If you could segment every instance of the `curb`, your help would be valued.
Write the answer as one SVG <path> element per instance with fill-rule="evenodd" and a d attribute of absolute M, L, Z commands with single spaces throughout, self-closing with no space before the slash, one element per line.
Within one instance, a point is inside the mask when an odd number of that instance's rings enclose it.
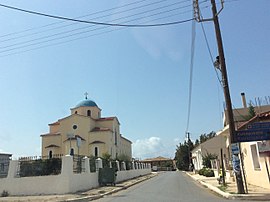
<path fill-rule="evenodd" d="M 67 199 L 63 201 L 72 202 L 74 202 L 84 200 L 88 200 L 90 201 L 102 198 L 105 196 L 110 195 L 114 193 L 118 192 L 122 190 L 124 190 L 130 187 L 140 183 L 149 179 L 153 177 L 154 177 L 154 175 L 150 175 L 152 174 L 148 175 L 144 178 L 133 183 L 126 185 L 122 186 L 124 187 L 119 187 L 105 193 L 97 195 L 91 196 L 87 196 L 79 198 Z"/>
<path fill-rule="evenodd" d="M 189 176 L 194 180 L 198 182 L 212 191 L 223 197 L 227 199 L 236 199 L 241 200 L 258 201 L 269 201 L 269 199 L 264 197 L 263 195 L 251 194 L 231 194 L 227 192 L 225 192 L 219 189 L 219 188 L 207 183 L 204 181 L 200 179 L 198 179 L 194 177 L 190 174 L 188 172 L 182 171 L 185 173 Z"/>

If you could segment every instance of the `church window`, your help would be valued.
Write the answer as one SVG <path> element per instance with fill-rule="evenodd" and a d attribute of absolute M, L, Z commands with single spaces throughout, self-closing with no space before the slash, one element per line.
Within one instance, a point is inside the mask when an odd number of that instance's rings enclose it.
<path fill-rule="evenodd" d="M 77 129 L 77 125 L 73 125 L 73 128 L 74 130 Z"/>
<path fill-rule="evenodd" d="M 87 116 L 91 116 L 91 110 L 87 110 Z"/>
<path fill-rule="evenodd" d="M 50 160 L 53 156 L 53 154 L 51 150 L 49 152 L 49 158 Z"/>
<path fill-rule="evenodd" d="M 73 156 L 74 156 L 74 149 L 72 147 L 70 150 L 70 155 Z"/>
<path fill-rule="evenodd" d="M 93 156 L 98 157 L 98 147 L 95 147 L 95 152 L 94 150 L 95 155 Z"/>
<path fill-rule="evenodd" d="M 114 134 L 115 132 L 115 145 L 117 145 L 117 132 L 115 130 Z"/>

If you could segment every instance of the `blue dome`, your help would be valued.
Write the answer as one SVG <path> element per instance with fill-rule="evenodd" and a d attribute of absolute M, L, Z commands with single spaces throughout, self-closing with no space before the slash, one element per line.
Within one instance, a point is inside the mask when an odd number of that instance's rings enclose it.
<path fill-rule="evenodd" d="M 78 103 L 75 107 L 75 108 L 80 107 L 98 107 L 96 103 L 94 101 L 90 100 L 86 100 L 88 99 L 84 100 Z"/>

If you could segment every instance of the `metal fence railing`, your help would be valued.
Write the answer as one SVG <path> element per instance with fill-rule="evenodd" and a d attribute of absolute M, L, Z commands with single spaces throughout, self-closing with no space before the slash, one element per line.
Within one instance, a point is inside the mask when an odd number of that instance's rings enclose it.
<path fill-rule="evenodd" d="M 10 159 L 8 158 L 0 158 L 0 178 L 4 178 L 7 177 L 8 173 Z"/>
<path fill-rule="evenodd" d="M 62 162 L 61 158 L 54 158 L 44 159 L 36 157 L 25 157 L 19 159 L 19 164 L 17 172 L 17 176 L 20 177 L 38 176 L 53 175 L 57 175 L 61 173 L 61 168 Z"/>
<path fill-rule="evenodd" d="M 85 172 L 85 168 L 84 164 L 85 166 L 85 161 L 84 156 L 74 155 L 73 156 L 73 172 L 76 173 L 80 173 Z"/>

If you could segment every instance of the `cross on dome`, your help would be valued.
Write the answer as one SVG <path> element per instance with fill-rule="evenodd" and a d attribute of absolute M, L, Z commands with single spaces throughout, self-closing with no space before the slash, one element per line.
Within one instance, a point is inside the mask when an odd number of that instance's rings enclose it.
<path fill-rule="evenodd" d="M 88 98 L 88 92 L 85 92 L 84 94 L 85 96 L 86 101 Z"/>

